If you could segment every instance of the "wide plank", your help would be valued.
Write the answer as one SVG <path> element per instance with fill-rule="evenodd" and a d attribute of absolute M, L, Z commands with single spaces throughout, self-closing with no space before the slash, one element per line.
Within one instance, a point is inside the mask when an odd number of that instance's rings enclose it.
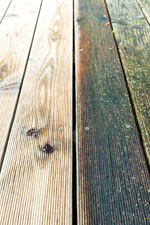
<path fill-rule="evenodd" d="M 26 0 L 22 1 L 18 0 L 13 0 L 13 1 L 5 16 L 5 17 L 0 25 L 0 107 L 0 154 L 0 163 L 1 165 L 1 160 L 3 156 L 4 150 L 7 140 L 9 131 L 13 117 L 20 88 L 24 72 L 26 65 L 26 63 L 30 49 L 35 27 L 38 16 L 39 10 L 40 10 L 41 0 Z"/>
<path fill-rule="evenodd" d="M 76 48 L 75 52 L 76 56 L 76 89 L 77 115 L 76 119 L 77 123 L 77 130 L 76 134 L 77 138 L 77 173 L 78 177 L 77 182 L 78 225 L 118 225 L 122 224 L 130 225 L 137 224 L 142 225 L 149 224 L 150 216 L 149 198 L 150 186 L 149 174 L 140 141 L 125 82 L 117 51 L 104 2 L 103 0 L 75 0 L 75 20 Z"/>
<path fill-rule="evenodd" d="M 134 106 L 137 118 L 140 128 L 147 157 L 150 165 L 150 124 L 149 120 L 150 116 L 150 78 L 149 74 L 150 68 L 150 27 L 145 18 L 136 1 L 136 0 L 129 1 L 129 0 L 119 0 L 110 1 L 112 0 L 107 0 L 108 7 L 113 27 L 121 58 L 126 77 Z"/>
<path fill-rule="evenodd" d="M 0 0 L 0 24 L 9 6 L 12 1 L 13 0 Z"/>
<path fill-rule="evenodd" d="M 28 64 L 14 121 L 12 128 L 4 161 L 1 173 L 0 182 L 0 220 L 3 225 L 16 225 L 20 224 L 27 225 L 72 225 L 72 27 L 73 19 L 72 10 L 73 2 L 69 0 L 51 1 L 47 0 L 43 0 L 42 7 Z M 27 136 L 31 132 L 26 132 L 33 128 L 41 130 L 38 137 Z M 51 145 L 51 152 L 47 153 L 41 150 L 47 145 Z"/>

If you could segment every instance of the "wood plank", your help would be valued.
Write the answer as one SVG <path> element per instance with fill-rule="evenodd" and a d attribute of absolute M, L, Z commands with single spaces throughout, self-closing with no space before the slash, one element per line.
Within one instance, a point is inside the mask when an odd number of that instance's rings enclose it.
<path fill-rule="evenodd" d="M 139 5 L 139 6 L 144 14 L 149 23 L 150 23 L 150 4 L 149 0 L 137 0 L 137 1 Z"/>
<path fill-rule="evenodd" d="M 131 1 L 127 0 L 120 0 L 122 1 L 115 0 L 112 2 L 111 0 L 107 0 L 108 7 L 113 25 L 113 27 L 121 56 L 122 61 L 129 88 L 130 90 L 137 117 L 141 131 L 146 152 L 149 163 L 150 163 L 150 124 L 149 120 L 150 116 L 150 78 L 149 74 L 150 68 L 150 44 L 150 28 L 141 11 L 136 1 L 136 0 Z"/>
<path fill-rule="evenodd" d="M 40 8 L 41 0 L 32 0 L 34 1 L 26 0 L 22 1 L 18 0 L 14 0 L 11 5 L 0 26 L 0 87 L 0 106 L 1 104 L 0 113 L 0 140 L 1 138 L 0 147 L 0 164 L 2 158 L 4 149 L 11 124 L 19 91 L 25 68 L 28 55 L 30 48 L 35 26 Z"/>
<path fill-rule="evenodd" d="M 68 225 L 72 224 L 72 25 L 73 19 L 72 10 L 73 2 L 69 0 L 52 1 L 44 0 L 43 3 L 30 57 L 15 117 L 1 173 L 0 184 L 0 220 L 3 225 L 27 224 L 34 225 Z M 40 129 L 39 137 L 33 138 L 30 136 L 25 136 L 21 131 L 24 126 L 28 131 L 32 128 Z M 55 150 L 50 154 L 41 151 L 39 146 L 44 147 L 48 142 Z"/>
<path fill-rule="evenodd" d="M 10 4 L 12 0 L 0 0 L 0 24 L 2 20 Z"/>
<path fill-rule="evenodd" d="M 80 0 L 75 2 L 76 40 L 76 80 L 77 122 L 77 147 L 78 199 L 78 225 L 105 225 L 112 224 L 117 225 L 124 224 L 148 224 L 150 219 L 149 196 L 149 189 L 150 185 L 149 174 L 143 153 L 130 102 L 124 79 L 124 75 L 121 67 L 111 29 L 108 23 L 108 18 L 104 2 L 103 0 Z"/>

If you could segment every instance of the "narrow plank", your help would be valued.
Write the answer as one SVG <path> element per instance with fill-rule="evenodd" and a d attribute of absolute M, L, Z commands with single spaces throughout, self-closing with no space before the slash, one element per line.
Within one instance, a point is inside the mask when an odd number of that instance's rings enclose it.
<path fill-rule="evenodd" d="M 149 23 L 150 23 L 150 4 L 149 0 L 137 0 L 137 1 L 139 5 L 139 6 L 146 17 Z"/>
<path fill-rule="evenodd" d="M 72 10 L 73 2 L 69 0 L 51 1 L 47 0 L 43 0 L 40 16 L 26 73 L 11 133 L 1 173 L 0 184 L 0 220 L 3 225 L 16 225 L 20 224 L 41 225 L 68 225 L 72 224 L 72 23 L 73 19 Z M 21 131 L 24 126 L 27 130 L 34 128 L 40 129 L 39 137 L 33 138 L 30 136 L 26 136 Z M 41 151 L 39 146 L 43 147 L 48 143 L 54 148 L 52 153 L 46 153 Z"/>
<path fill-rule="evenodd" d="M 0 0 L 0 24 L 2 20 L 10 4 L 12 0 Z"/>
<path fill-rule="evenodd" d="M 118 56 L 111 29 L 108 22 L 108 18 L 104 2 L 103 0 L 93 0 L 89 1 L 83 0 L 75 1 L 76 41 L 76 85 L 77 117 L 77 145 L 78 201 L 78 224 L 81 225 L 118 225 L 122 224 L 127 225 L 148 224 L 150 219 L 149 196 L 149 191 L 150 184 L 149 175 L 134 118 L 125 82 L 123 73 Z"/>
<path fill-rule="evenodd" d="M 1 139 L 0 146 L 0 165 L 1 161 L 8 134 L 13 116 L 14 111 L 21 83 L 27 60 L 36 23 L 40 7 L 41 0 L 32 0 L 34 1 L 26 0 L 22 1 L 18 0 L 14 0 L 11 5 L 6 14 L 0 26 L 0 87 L 0 141 Z"/>
<path fill-rule="evenodd" d="M 146 152 L 149 163 L 150 163 L 150 124 L 149 120 L 150 116 L 150 75 L 149 77 L 150 65 L 149 61 L 150 57 L 150 28 L 145 18 L 136 1 L 137 0 L 128 1 L 130 0 L 120 0 L 122 1 L 115 0 L 112 2 L 111 0 L 107 0 L 109 10 L 113 25 L 113 27 L 121 56 L 122 61 L 128 83 L 135 109 L 137 117 L 141 131 Z"/>

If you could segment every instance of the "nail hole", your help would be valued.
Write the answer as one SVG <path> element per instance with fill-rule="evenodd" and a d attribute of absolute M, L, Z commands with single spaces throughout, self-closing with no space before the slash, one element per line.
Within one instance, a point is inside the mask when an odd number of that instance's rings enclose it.
<path fill-rule="evenodd" d="M 26 131 L 26 128 L 24 127 L 22 127 L 21 131 L 24 132 Z"/>
<path fill-rule="evenodd" d="M 59 127 L 58 130 L 63 130 L 63 127 Z"/>

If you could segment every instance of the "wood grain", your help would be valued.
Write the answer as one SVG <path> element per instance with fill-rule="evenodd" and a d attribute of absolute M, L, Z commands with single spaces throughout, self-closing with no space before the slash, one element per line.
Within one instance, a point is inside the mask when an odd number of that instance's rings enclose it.
<path fill-rule="evenodd" d="M 63 0 L 55 1 L 43 0 L 40 16 L 36 31 L 32 49 L 16 113 L 1 173 L 0 182 L 0 220 L 3 225 L 27 224 L 34 225 L 68 225 L 72 224 L 72 25 L 73 19 L 72 10 L 73 2 L 69 0 Z M 32 128 L 40 129 L 40 133 L 39 137 L 34 138 L 26 136 L 21 132 L 23 126 L 28 130 Z M 41 151 L 39 146 L 43 147 L 48 143 L 54 148 L 54 152 L 49 154 Z"/>
<path fill-rule="evenodd" d="M 136 1 L 122 0 L 121 1 L 115 0 L 112 2 L 111 0 L 107 0 L 109 10 L 113 26 L 114 32 L 118 45 L 121 56 L 122 61 L 129 88 L 131 93 L 132 99 L 141 131 L 146 152 L 149 163 L 150 163 L 150 124 L 149 120 L 150 116 L 150 78 L 149 74 L 150 68 L 150 28 L 138 5 Z M 122 22 L 125 21 L 125 23 Z"/>
<path fill-rule="evenodd" d="M 141 8 L 141 10 L 144 14 L 149 23 L 150 23 L 150 1 L 148 0 L 137 0 L 138 3 L 140 8 Z"/>
<path fill-rule="evenodd" d="M 109 225 L 118 225 L 122 224 L 126 225 L 149 224 L 150 207 L 149 206 L 149 189 L 150 185 L 149 174 L 143 153 L 130 102 L 125 82 L 123 73 L 118 56 L 111 28 L 107 25 L 109 20 L 107 14 L 104 2 L 103 0 L 93 0 L 89 1 L 83 0 L 75 0 L 75 18 L 76 24 L 75 28 L 76 38 L 76 90 L 77 112 L 77 149 L 78 199 L 78 225 Z M 110 2 L 116 2 L 116 7 L 119 2 L 112 1 Z"/>
<path fill-rule="evenodd" d="M 0 25 L 0 107 L 0 153 L 0 164 L 6 142 L 14 112 L 17 99 L 27 60 L 36 23 L 40 7 L 41 0 L 32 0 L 34 1 L 26 0 L 22 1 L 18 0 L 14 0 L 11 5 L 5 16 L 5 17 Z"/>
<path fill-rule="evenodd" d="M 0 0 L 0 24 L 9 6 L 12 1 L 13 0 Z"/>

